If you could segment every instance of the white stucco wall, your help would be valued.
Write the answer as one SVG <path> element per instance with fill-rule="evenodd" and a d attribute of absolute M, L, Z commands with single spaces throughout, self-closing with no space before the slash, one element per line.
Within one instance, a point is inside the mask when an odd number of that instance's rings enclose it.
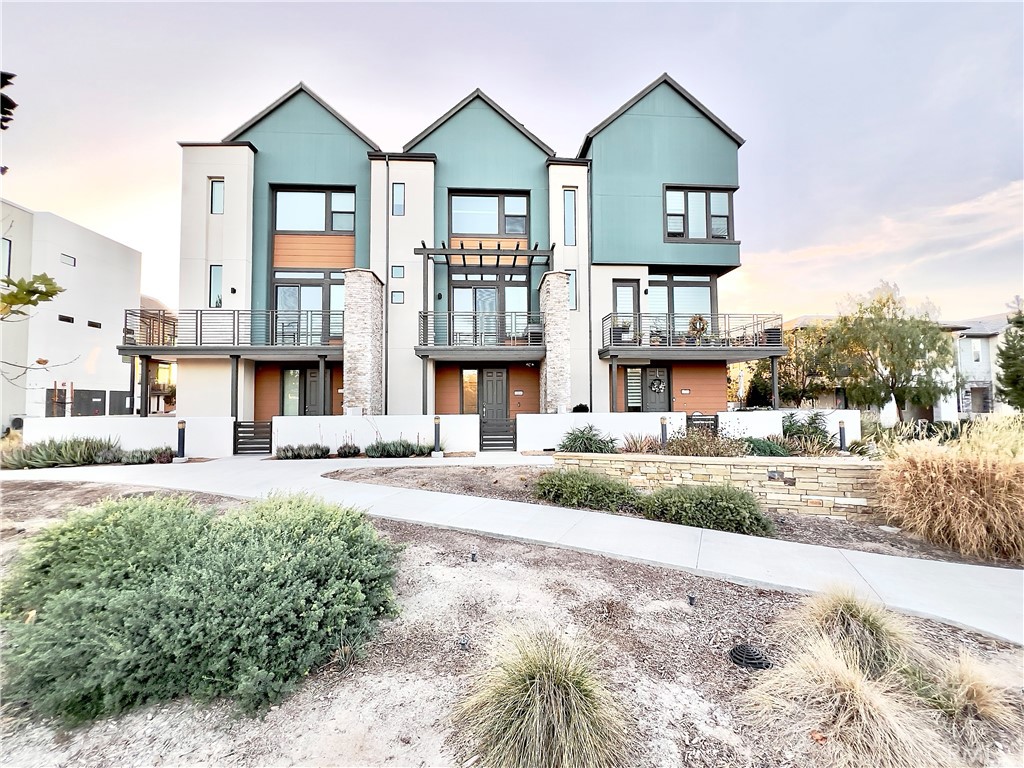
<path fill-rule="evenodd" d="M 373 219 L 379 226 L 371 226 L 372 265 L 384 284 L 384 296 L 387 328 L 386 359 L 386 413 L 393 415 L 422 414 L 423 400 L 423 364 L 414 351 L 418 336 L 419 311 L 430 309 L 432 305 L 424 307 L 424 257 L 412 252 L 424 242 L 434 245 L 434 164 L 429 161 L 391 160 L 388 165 L 382 160 L 372 161 Z M 392 216 L 391 185 L 402 182 L 405 186 L 405 213 L 401 216 Z M 404 292 L 404 304 L 392 303 L 392 294 L 398 291 Z M 428 295 L 433 289 L 431 284 L 433 265 L 431 261 L 426 279 Z M 392 277 L 392 267 L 402 267 L 403 277 Z M 390 245 L 384 258 L 385 236 Z M 433 408 L 433 399 L 428 401 L 428 410 Z"/>
<path fill-rule="evenodd" d="M 230 360 L 226 358 L 191 358 L 177 360 L 177 397 L 176 412 L 179 418 L 195 417 L 230 416 L 231 392 L 231 367 Z M 242 379 L 242 366 L 240 366 L 240 382 Z"/>
<path fill-rule="evenodd" d="M 685 413 L 579 413 L 557 414 L 520 414 L 517 418 L 517 446 L 519 450 L 543 450 L 555 448 L 569 430 L 591 424 L 603 433 L 609 434 L 621 442 L 624 435 L 629 433 L 660 436 L 660 418 L 666 416 L 669 435 L 679 426 L 685 426 Z"/>
<path fill-rule="evenodd" d="M 769 436 L 782 434 L 782 411 L 731 411 L 718 413 L 719 427 L 722 433 L 731 437 L 753 437 L 764 438 Z"/>
<path fill-rule="evenodd" d="M 433 445 L 434 427 L 433 416 L 412 415 L 362 416 L 347 415 L 318 417 L 300 416 L 277 416 L 272 419 L 273 446 L 276 451 L 278 446 L 316 443 L 328 445 L 333 452 L 341 443 L 352 442 L 362 448 L 378 439 L 389 440 L 402 438 L 411 441 Z M 479 447 L 479 416 L 475 415 L 445 415 L 441 417 L 441 440 L 445 451 L 477 451 Z"/>
<path fill-rule="evenodd" d="M 6 236 L 12 240 L 12 274 L 22 277 L 45 272 L 65 290 L 50 301 L 31 309 L 28 321 L 15 321 L 10 331 L 11 355 L 8 351 L 8 322 L 4 322 L 3 346 L 6 359 L 25 365 L 40 359 L 48 361 L 49 369 L 32 370 L 20 380 L 25 389 L 7 402 L 5 386 L 4 424 L 14 415 L 43 416 L 46 411 L 46 388 L 55 386 L 71 390 L 103 390 L 103 413 L 108 409 L 110 391 L 127 391 L 130 387 L 131 365 L 122 361 L 115 348 L 121 343 L 125 309 L 140 306 L 141 252 L 50 213 L 32 212 L 6 202 L 3 207 L 4 221 L 13 225 Z M 71 318 L 73 322 L 60 321 L 59 316 Z M 65 411 L 72 413 L 70 402 Z"/>
<path fill-rule="evenodd" d="M 3 237 L 11 242 L 11 270 L 9 276 L 15 279 L 29 278 L 32 273 L 31 264 L 33 216 L 31 211 L 6 201 L 0 201 L 0 229 Z M 0 347 L 5 361 L 24 366 L 28 361 L 28 321 L 23 319 L 9 319 L 0 323 Z M 11 366 L 4 366 L 4 375 L 2 383 L 2 409 L 3 426 L 9 425 L 11 417 L 25 415 L 26 393 L 24 377 L 19 377 L 21 370 Z M 16 381 L 9 381 L 7 377 L 11 377 Z"/>
<path fill-rule="evenodd" d="M 200 309 L 209 307 L 209 266 L 223 265 L 223 309 L 251 309 L 252 259 L 253 151 L 245 146 L 185 146 L 182 150 L 182 191 L 179 290 L 179 309 Z M 224 214 L 210 214 L 210 179 L 224 179 Z"/>
<path fill-rule="evenodd" d="M 597 350 L 603 346 L 602 333 L 603 318 L 614 311 L 613 280 L 637 280 L 640 284 L 639 306 L 641 314 L 647 312 L 647 296 L 644 292 L 648 279 L 648 266 L 602 265 L 593 265 L 591 269 L 591 291 L 592 303 L 590 315 L 593 326 L 593 354 L 594 358 L 593 391 L 594 402 L 591 410 L 600 413 L 607 413 L 611 412 L 610 361 L 597 359 Z M 620 356 L 619 365 L 647 364 L 647 358 L 628 358 Z M 642 348 L 637 348 L 637 355 L 642 352 Z"/>
<path fill-rule="evenodd" d="M 82 437 L 115 438 L 123 449 L 154 448 L 164 446 L 178 447 L 178 418 L 167 416 L 155 416 L 144 418 L 133 416 L 107 416 L 75 419 L 41 418 L 26 419 L 23 437 L 26 444 L 51 439 Z M 231 456 L 233 451 L 233 420 L 229 417 L 192 417 L 186 419 L 186 456 L 193 457 L 216 458 Z"/>
<path fill-rule="evenodd" d="M 597 356 L 591 354 L 589 319 L 590 274 L 588 270 L 590 249 L 589 238 L 588 167 L 578 165 L 562 165 L 554 163 L 549 166 L 549 208 L 550 238 L 555 245 L 552 270 L 574 270 L 576 275 L 576 309 L 569 312 L 570 328 L 570 366 L 572 371 L 570 405 L 582 403 L 592 407 L 591 384 L 592 367 Z M 576 189 L 576 246 L 565 246 L 564 207 L 564 194 L 565 189 Z"/>

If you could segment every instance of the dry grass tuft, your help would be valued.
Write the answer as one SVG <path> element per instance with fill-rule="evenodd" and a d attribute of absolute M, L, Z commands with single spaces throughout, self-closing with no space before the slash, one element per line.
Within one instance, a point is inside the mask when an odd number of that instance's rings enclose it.
<path fill-rule="evenodd" d="M 623 712 L 597 672 L 594 652 L 579 640 L 568 640 L 551 630 L 527 630 L 507 634 L 499 641 L 493 664 L 476 677 L 468 694 L 458 707 L 455 717 L 456 725 L 465 729 L 482 764 L 494 768 L 560 768 L 564 766 L 591 766 L 595 768 L 614 768 L 625 764 L 626 721 Z"/>
<path fill-rule="evenodd" d="M 782 625 L 790 647 L 800 647 L 803 637 L 809 633 L 827 638 L 838 647 L 849 649 L 865 674 L 874 677 L 897 671 L 923 653 L 905 619 L 887 609 L 882 605 L 858 596 L 851 589 L 833 588 L 805 600 Z"/>
<path fill-rule="evenodd" d="M 837 768 L 919 768 L 923 766 L 943 768 L 960 764 L 953 752 L 938 735 L 928 712 L 918 706 L 899 675 L 889 673 L 873 679 L 863 672 L 864 663 L 853 648 L 837 645 L 830 637 L 809 635 L 799 652 L 783 665 L 759 674 L 756 684 L 744 695 L 743 703 L 758 725 L 775 729 L 781 725 L 796 742 L 805 744 L 812 762 Z"/>

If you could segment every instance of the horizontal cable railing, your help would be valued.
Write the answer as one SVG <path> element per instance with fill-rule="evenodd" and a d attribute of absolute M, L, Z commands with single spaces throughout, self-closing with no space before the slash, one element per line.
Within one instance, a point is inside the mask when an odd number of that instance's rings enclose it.
<path fill-rule="evenodd" d="M 612 313 L 602 318 L 602 347 L 637 346 L 646 347 L 669 346 L 697 347 L 701 346 L 752 347 L 782 346 L 782 316 L 778 314 L 684 314 Z"/>
<path fill-rule="evenodd" d="M 125 311 L 124 346 L 322 346 L 340 342 L 344 334 L 344 312 L 323 310 L 184 310 L 176 314 L 163 310 L 130 309 Z"/>
<path fill-rule="evenodd" d="M 542 313 L 518 312 L 419 312 L 419 346 L 544 346 L 543 326 L 543 317 Z"/>

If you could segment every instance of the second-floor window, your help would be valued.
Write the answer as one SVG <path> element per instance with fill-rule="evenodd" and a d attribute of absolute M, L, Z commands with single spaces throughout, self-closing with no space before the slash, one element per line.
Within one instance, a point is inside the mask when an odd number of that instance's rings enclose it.
<path fill-rule="evenodd" d="M 453 194 L 450 199 L 450 236 L 527 237 L 529 232 L 528 195 L 520 193 L 514 194 Z"/>
<path fill-rule="evenodd" d="M 2 261 L 3 277 L 10 277 L 12 265 L 12 240 L 3 237 L 2 242 Z"/>
<path fill-rule="evenodd" d="M 665 214 L 664 221 L 665 230 L 664 235 L 667 240 L 734 240 L 732 205 L 732 191 L 666 187 L 664 203 Z"/>
<path fill-rule="evenodd" d="M 278 190 L 275 194 L 275 232 L 350 234 L 354 232 L 355 218 L 355 191 L 334 191 Z"/>
<path fill-rule="evenodd" d="M 210 179 L 210 214 L 220 215 L 224 213 L 224 197 L 225 183 L 223 179 Z"/>

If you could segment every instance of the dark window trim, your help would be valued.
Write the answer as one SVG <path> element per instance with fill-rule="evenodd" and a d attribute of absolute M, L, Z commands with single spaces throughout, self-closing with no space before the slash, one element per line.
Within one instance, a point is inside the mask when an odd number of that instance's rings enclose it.
<path fill-rule="evenodd" d="M 392 182 L 391 199 L 391 215 L 397 217 L 405 216 L 406 204 L 407 199 L 406 197 L 405 182 Z M 396 199 L 395 192 L 397 187 L 402 187 L 402 195 L 401 212 L 396 212 Z"/>
<path fill-rule="evenodd" d="M 738 187 L 726 185 L 694 185 L 666 183 L 662 185 L 663 237 L 663 243 L 708 243 L 737 245 L 741 242 L 735 239 L 734 214 L 734 194 Z M 697 238 L 670 236 L 668 230 L 667 191 L 696 192 L 724 192 L 728 194 L 728 238 Z M 711 207 L 709 197 L 705 208 L 706 232 L 711 233 Z M 684 194 L 684 226 L 689 232 L 688 196 Z"/>
<path fill-rule="evenodd" d="M 57 318 L 59 322 L 72 323 L 72 325 L 75 321 L 74 317 L 61 314 L 59 314 Z"/>
<path fill-rule="evenodd" d="M 667 280 L 648 279 L 648 288 L 655 286 L 665 286 L 667 290 L 667 314 L 679 314 L 674 311 L 674 298 L 671 288 L 675 286 L 686 287 L 707 287 L 710 291 L 711 316 L 718 316 L 717 274 L 690 269 L 674 270 L 659 270 L 658 274 L 667 274 Z M 681 280 L 674 279 L 678 276 L 707 276 L 711 279 L 707 281 Z"/>
<path fill-rule="evenodd" d="M 405 304 L 405 290 L 394 290 L 390 292 L 390 304 Z"/>
<path fill-rule="evenodd" d="M 390 275 L 392 279 L 405 279 L 405 265 L 392 265 L 391 268 L 391 275 Z"/>
<path fill-rule="evenodd" d="M 102 323 L 101 323 L 97 321 L 87 321 L 87 326 L 93 328 L 98 329 L 102 328 Z"/>
<path fill-rule="evenodd" d="M 4 272 L 3 277 L 10 277 L 11 271 L 13 267 L 13 243 L 11 239 L 7 238 L 2 238 L 3 242 L 3 257 L 5 261 L 3 268 Z"/>
<path fill-rule="evenodd" d="M 578 189 L 575 187 L 563 187 L 563 244 L 567 247 L 577 247 L 578 243 Z M 569 241 L 566 212 L 569 210 L 566 204 L 566 197 L 568 193 L 572 193 L 572 209 L 573 213 L 572 242 Z"/>
<path fill-rule="evenodd" d="M 271 235 L 287 234 L 322 236 L 341 236 L 354 237 L 357 223 L 357 217 L 358 202 L 356 186 L 317 186 L 301 185 L 297 186 L 287 185 L 272 185 L 271 190 Z M 324 193 L 325 200 L 324 231 L 311 230 L 277 230 L 277 196 L 278 192 L 313 192 Z M 332 192 L 345 192 L 353 194 L 353 211 L 338 211 L 342 213 L 351 213 L 353 217 L 353 230 L 332 230 L 332 209 L 331 196 Z"/>
<path fill-rule="evenodd" d="M 529 240 L 531 227 L 531 190 L 454 190 L 450 189 L 448 197 L 448 225 L 449 241 L 460 238 L 464 239 L 475 238 L 481 239 L 492 238 L 507 238 Z M 467 197 L 498 197 L 498 233 L 453 233 L 453 215 L 452 200 L 454 196 Z M 514 233 L 510 234 L 505 232 L 505 197 L 526 197 L 525 233 L 519 234 Z"/>
<path fill-rule="evenodd" d="M 209 180 L 210 199 L 209 204 L 209 213 L 212 215 L 224 215 L 225 191 L 225 181 L 223 177 L 210 177 Z M 218 183 L 221 188 L 220 210 L 215 210 L 213 189 Z"/>
<path fill-rule="evenodd" d="M 224 295 L 223 284 L 223 265 L 219 264 L 210 264 L 208 272 L 208 296 L 207 298 L 208 308 L 215 309 L 223 308 L 223 299 Z M 215 306 L 213 302 L 213 269 L 220 269 L 220 306 Z"/>
<path fill-rule="evenodd" d="M 330 304 L 331 285 L 345 285 L 344 277 L 338 278 L 331 278 L 332 273 L 342 272 L 342 270 L 320 269 L 311 268 L 306 270 L 299 268 L 289 268 L 285 269 L 271 270 L 269 283 L 270 291 L 270 306 L 273 311 L 278 310 L 277 303 L 278 288 L 290 286 L 302 287 L 313 286 L 321 286 L 322 290 L 321 305 L 323 313 L 331 311 Z M 296 273 L 308 272 L 314 275 L 318 273 L 323 275 L 323 277 L 312 276 L 306 279 L 299 277 L 286 277 L 278 278 L 273 275 L 278 271 L 285 271 L 294 275 Z M 329 328 L 328 338 L 343 338 L 332 333 L 333 328 Z"/>
<path fill-rule="evenodd" d="M 497 304 L 494 312 L 501 315 L 506 312 L 503 286 L 512 286 L 525 287 L 527 291 L 527 313 L 531 313 L 533 293 L 530 278 L 530 267 L 495 266 L 491 267 L 470 267 L 456 266 L 449 267 L 448 292 L 448 298 L 450 311 L 454 311 L 454 292 L 455 288 L 478 287 L 493 287 L 497 289 Z M 500 280 L 453 281 L 450 277 L 454 274 L 495 274 L 499 276 Z M 504 275 L 526 275 L 526 281 L 515 281 L 505 280 Z"/>
<path fill-rule="evenodd" d="M 77 267 L 77 257 L 64 253 L 60 253 L 60 262 L 68 266 Z"/>

